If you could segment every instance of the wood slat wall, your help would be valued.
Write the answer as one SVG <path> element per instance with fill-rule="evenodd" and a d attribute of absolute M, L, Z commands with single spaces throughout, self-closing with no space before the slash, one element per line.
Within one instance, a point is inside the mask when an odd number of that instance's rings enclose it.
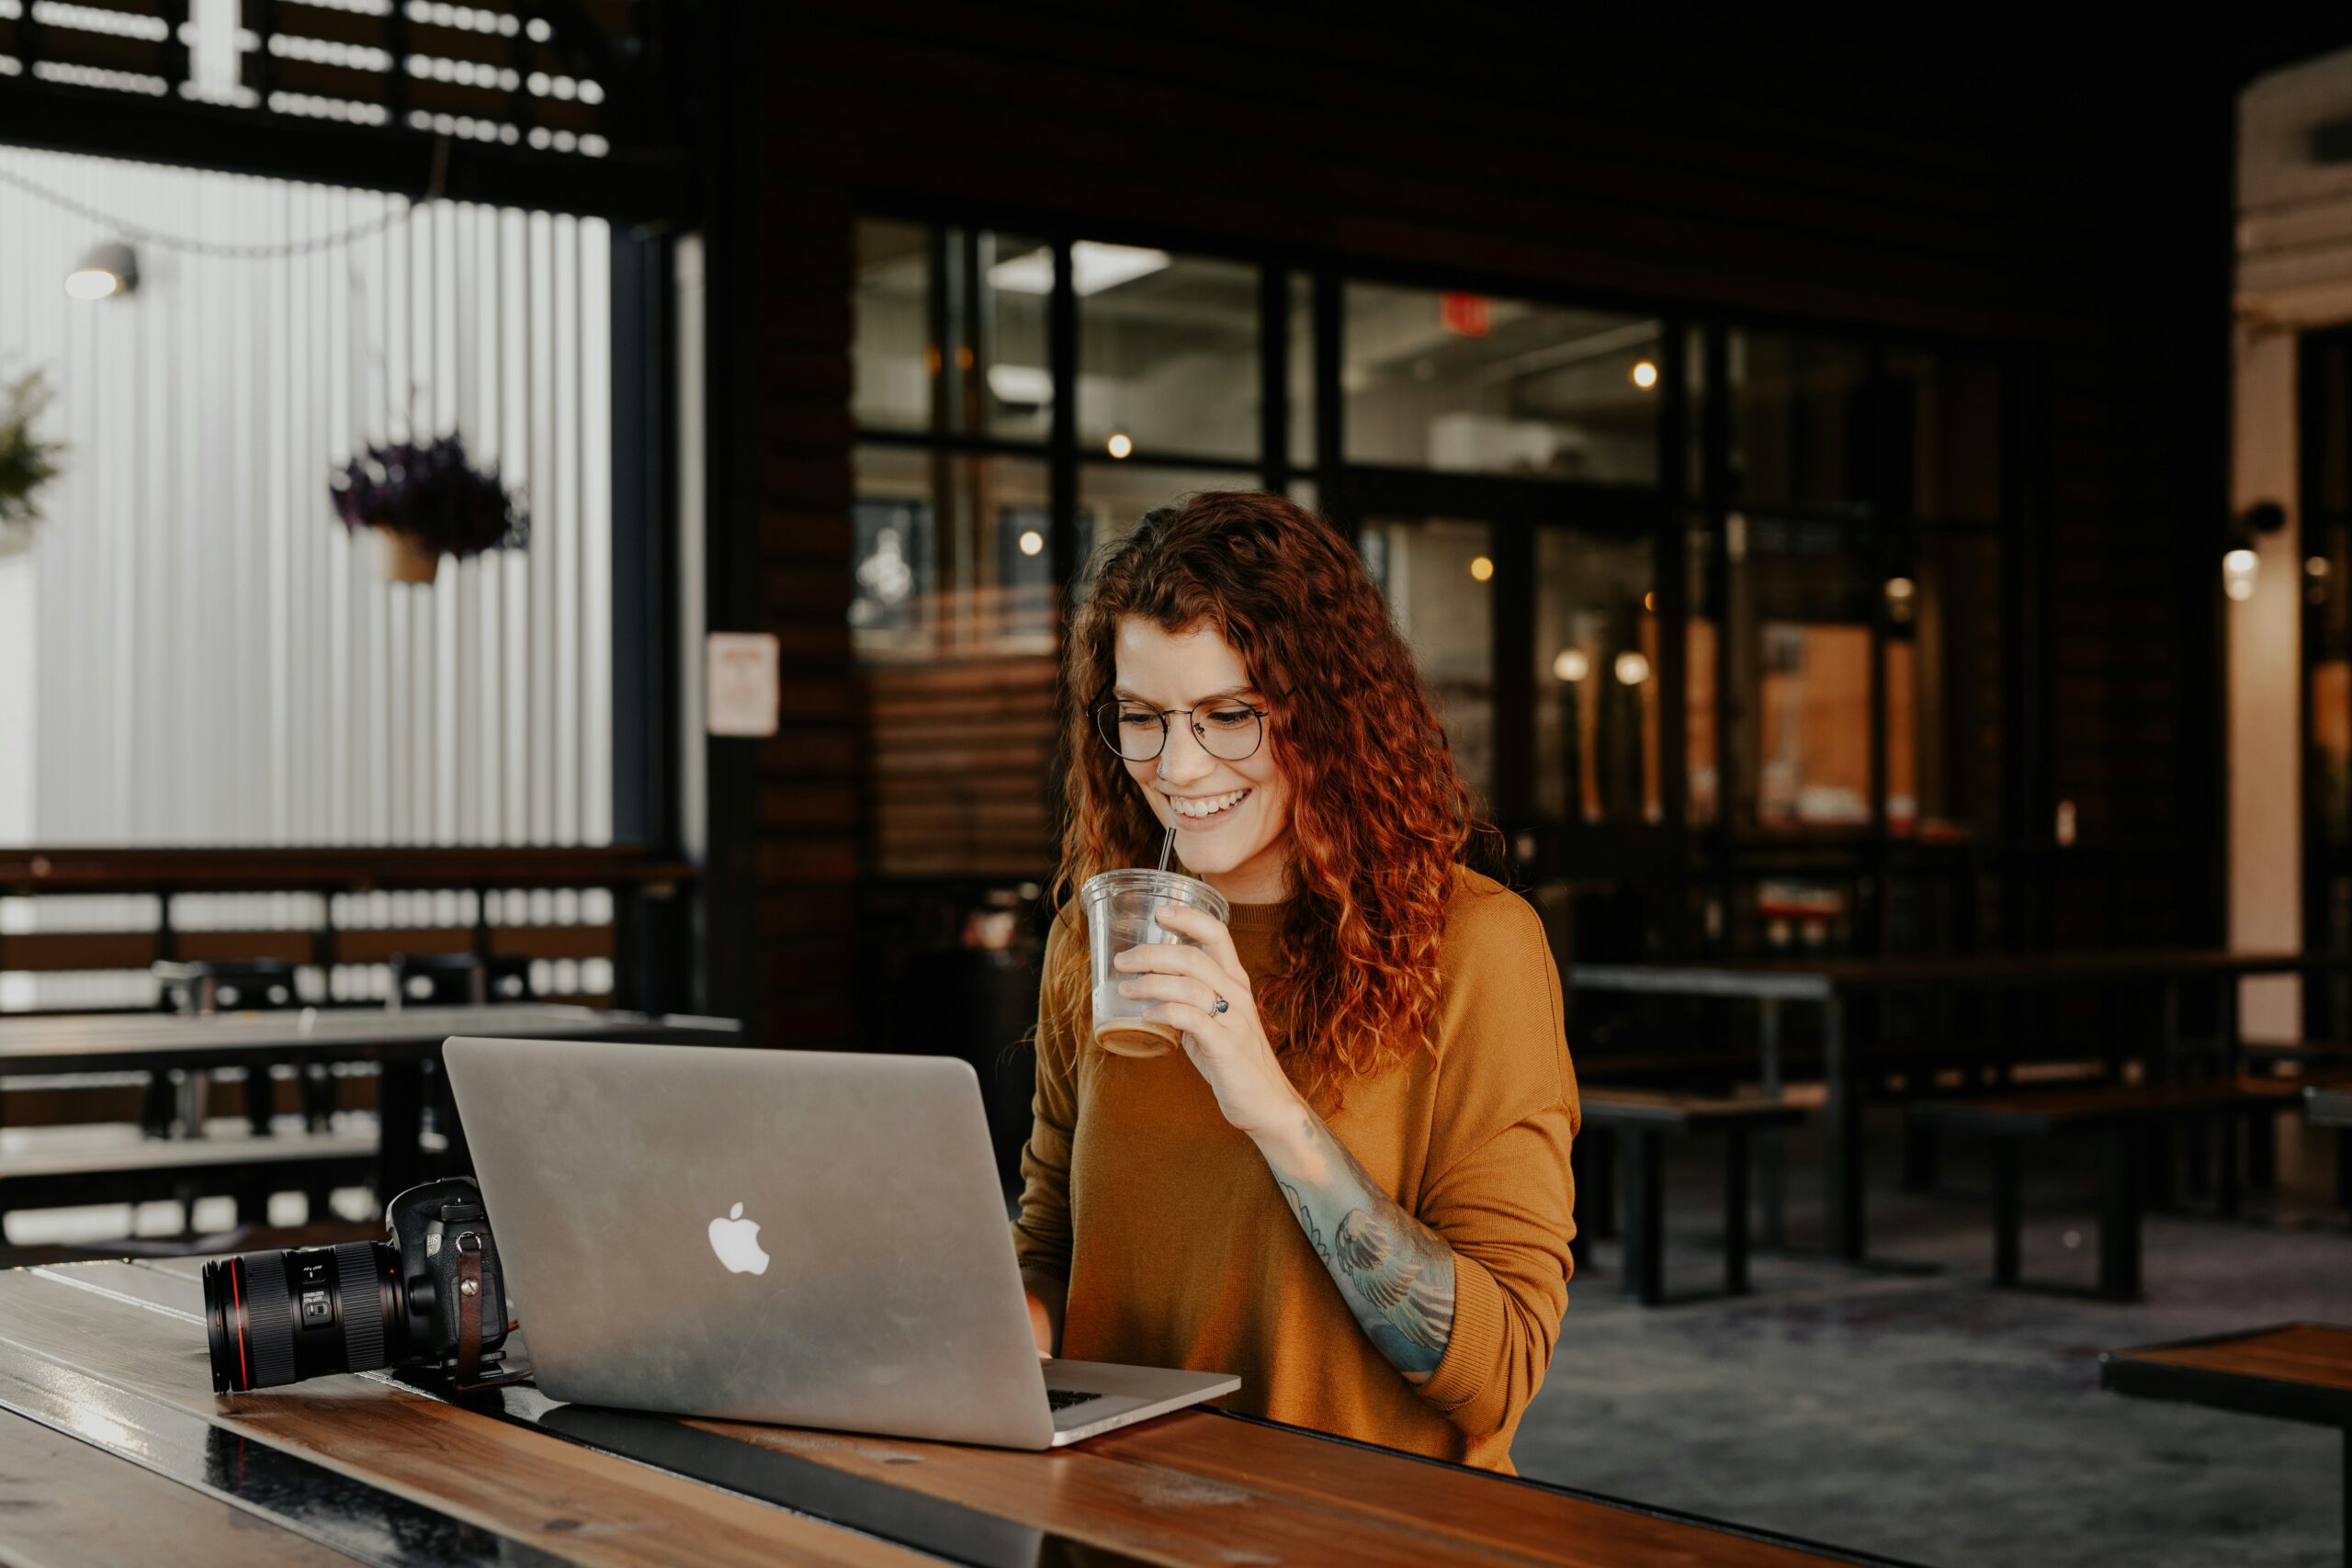
<path fill-rule="evenodd" d="M 720 458 L 742 476 L 716 504 L 756 574 L 714 577 L 714 613 L 778 632 L 787 658 L 786 734 L 759 751 L 756 784 L 796 808 L 741 818 L 757 849 L 718 904 L 755 912 L 737 980 L 755 952 L 769 1017 L 854 1031 L 850 966 L 833 964 L 865 815 L 836 788 L 858 778 L 857 686 L 846 636 L 850 226 L 861 209 L 933 215 L 1449 279 L 1460 287 L 1724 310 L 1743 320 L 1829 324 L 1993 349 L 2021 368 L 2018 440 L 2030 572 L 2045 580 L 2048 622 L 2025 628 L 2043 674 L 2011 716 L 2009 743 L 2030 750 L 2011 830 L 2042 837 L 2056 800 L 2074 800 L 2083 836 L 2156 844 L 2163 890 L 2133 906 L 2142 936 L 2212 936 L 2221 776 L 2212 670 L 2222 464 L 2230 95 L 2211 37 L 2142 38 L 2131 72 L 2113 69 L 2111 39 L 2003 31 L 1916 51 L 1878 32 L 1785 18 L 1584 22 L 1498 4 L 1455 4 L 1441 13 L 1207 4 L 1119 14 L 1076 3 L 983 7 L 837 0 L 733 17 L 731 48 L 762 62 L 725 90 L 739 101 L 713 160 L 714 244 L 735 251 L 721 325 L 759 346 L 718 366 L 713 396 L 740 400 Z"/>

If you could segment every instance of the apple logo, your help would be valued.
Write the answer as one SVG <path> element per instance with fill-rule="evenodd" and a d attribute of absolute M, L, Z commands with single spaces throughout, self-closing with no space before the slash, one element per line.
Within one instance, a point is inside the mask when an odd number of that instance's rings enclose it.
<path fill-rule="evenodd" d="M 743 1205 L 740 1201 L 733 1204 L 728 1217 L 711 1220 L 708 1228 L 709 1242 L 718 1257 L 730 1272 L 763 1275 L 771 1259 L 756 1240 L 761 1227 L 757 1222 L 742 1218 Z"/>

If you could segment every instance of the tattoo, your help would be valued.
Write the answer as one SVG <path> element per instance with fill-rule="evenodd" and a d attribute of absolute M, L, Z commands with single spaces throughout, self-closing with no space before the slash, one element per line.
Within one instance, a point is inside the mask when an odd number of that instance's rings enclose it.
<path fill-rule="evenodd" d="M 1402 1208 L 1366 1173 L 1349 1150 L 1310 1112 L 1303 1119 L 1296 1149 L 1266 1153 L 1278 1185 L 1317 1257 L 1325 1264 L 1360 1325 L 1382 1355 L 1409 1382 L 1419 1384 L 1435 1371 L 1450 1340 L 1455 1298 L 1453 1254 L 1444 1240 Z"/>
<path fill-rule="evenodd" d="M 1317 1258 L 1329 1268 L 1332 1262 L 1332 1254 L 1324 1243 L 1321 1232 L 1305 1201 L 1295 1187 L 1286 1182 L 1278 1182 Z"/>

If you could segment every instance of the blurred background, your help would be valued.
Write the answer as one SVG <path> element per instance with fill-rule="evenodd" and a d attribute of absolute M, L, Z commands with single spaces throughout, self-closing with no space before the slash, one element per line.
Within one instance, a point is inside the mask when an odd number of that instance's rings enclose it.
<path fill-rule="evenodd" d="M 982 1071 L 1002 1159 L 1021 1137 L 1056 800 L 1058 632 L 1087 555 L 1187 491 L 1256 486 L 1289 494 L 1353 538 L 1419 657 L 1456 752 L 1572 979 L 1571 1037 L 1589 1096 L 1770 1104 L 1805 1124 L 1758 1132 L 1757 1295 L 1654 1314 L 1615 1301 L 1639 1273 L 1591 1198 L 1634 1213 L 1670 1170 L 1676 1270 L 1748 1245 L 1716 1140 L 1678 1138 L 1653 1168 L 1595 1137 L 1585 1224 L 1596 1241 L 1522 1470 L 1800 1529 L 1809 1508 L 1855 1508 L 1857 1543 L 1926 1557 L 2014 1546 L 2034 1441 L 2086 1424 L 2080 1489 L 2169 1497 L 2181 1515 L 2043 1536 L 2037 1561 L 2160 1561 L 2166 1538 L 2333 1562 L 2333 1494 L 2315 1433 L 2237 1417 L 2120 1456 L 2110 1431 L 2165 1416 L 2093 1395 L 2083 1363 L 2033 1358 L 2324 1312 L 2352 1297 L 2343 1138 L 2289 1100 L 2101 1101 L 2151 1136 L 2128 1156 L 2150 1261 L 2113 1252 L 2122 1211 L 2088 1155 L 1969 1122 L 1941 1161 L 1920 1101 L 2266 1078 L 2291 1099 L 2351 1062 L 2352 788 L 2352 23 L 2259 6 L 2174 24 L 1954 25 L 1928 39 L 1777 16 L 1567 19 L 1544 7 L 763 6 L 690 0 L 0 0 L 0 1028 L 174 1010 L 509 1004 L 734 1020 L 759 1044 L 958 1054 Z M 0 1190 L 18 1246 L 190 1232 L 241 1193 L 247 1223 L 362 1216 L 386 1179 L 371 1151 L 271 1179 L 241 1156 L 59 1177 L 53 1151 L 187 1142 L 232 1111 L 260 1138 L 376 1127 L 379 1061 L 198 1062 L 133 1054 L 7 1079 Z M 1985 1197 L 2013 1233 L 2025 1170 L 2024 1272 L 2077 1270 L 2096 1309 L 1985 1292 Z M 1826 1370 L 1789 1348 L 1910 1292 L 1917 1337 Z M 1883 1422 L 1940 1390 L 1937 1488 L 1887 1474 Z M 463 1140 L 424 1067 L 428 1160 L 461 1162 Z M 2309 1468 L 2310 1485 L 2250 1524 L 2235 1487 Z M 1970 1396 L 1975 1368 L 2032 1364 L 2012 1407 Z M 1786 1006 L 1738 976 L 1768 960 L 1817 986 Z M 1655 1447 L 1606 1442 L 1608 1411 L 1637 1412 Z M 1774 1452 L 1828 1454 L 1802 1485 Z"/>

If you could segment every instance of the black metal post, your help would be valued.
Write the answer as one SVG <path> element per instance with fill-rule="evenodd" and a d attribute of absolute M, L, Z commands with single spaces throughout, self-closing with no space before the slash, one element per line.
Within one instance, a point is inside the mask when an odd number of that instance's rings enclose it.
<path fill-rule="evenodd" d="M 1850 1061 L 1843 997 L 1833 995 L 1823 1002 L 1823 1043 L 1827 1096 L 1824 1123 L 1825 1168 L 1826 1176 L 1825 1238 L 1830 1255 L 1848 1262 L 1860 1262 L 1866 1255 L 1863 1125 L 1859 1082 Z"/>
<path fill-rule="evenodd" d="M 1995 1280 L 2002 1285 L 2016 1285 L 2020 1276 L 2022 1146 L 2014 1137 L 2000 1137 L 1995 1145 L 1993 1168 L 1993 1224 L 1995 1235 Z"/>
<path fill-rule="evenodd" d="M 2139 1181 L 2140 1134 L 2135 1124 L 2125 1121 L 2108 1132 L 2103 1147 L 2100 1234 L 2099 1293 L 2116 1300 L 2136 1299 L 2141 1290 L 2142 1206 Z"/>

